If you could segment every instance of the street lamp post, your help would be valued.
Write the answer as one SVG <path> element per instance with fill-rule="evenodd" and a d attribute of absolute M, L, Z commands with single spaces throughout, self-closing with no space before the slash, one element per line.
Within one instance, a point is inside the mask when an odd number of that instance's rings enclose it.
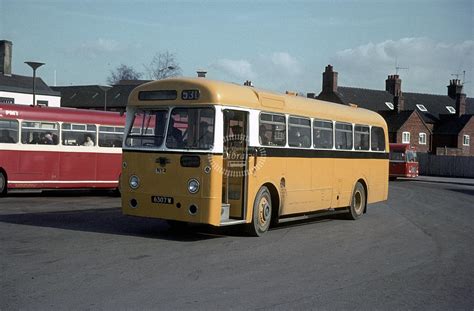
<path fill-rule="evenodd" d="M 28 62 L 24 62 L 28 65 L 33 69 L 33 106 L 37 105 L 36 104 L 35 98 L 36 88 L 36 69 L 45 64 L 43 63 L 28 61 L 26 61 Z"/>

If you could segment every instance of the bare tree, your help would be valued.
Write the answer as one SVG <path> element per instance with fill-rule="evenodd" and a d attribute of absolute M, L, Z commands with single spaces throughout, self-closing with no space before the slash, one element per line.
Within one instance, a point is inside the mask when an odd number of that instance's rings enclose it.
<path fill-rule="evenodd" d="M 146 71 L 150 79 L 158 80 L 181 75 L 182 71 L 176 59 L 175 54 L 166 51 L 164 52 L 156 53 L 153 58 L 149 65 L 144 65 Z"/>
<path fill-rule="evenodd" d="M 138 72 L 132 67 L 128 66 L 124 64 L 119 65 L 116 69 L 110 71 L 110 74 L 108 78 L 107 77 L 107 81 L 110 85 L 114 85 L 117 84 L 121 80 L 135 80 L 139 79 L 142 75 L 142 73 Z"/>

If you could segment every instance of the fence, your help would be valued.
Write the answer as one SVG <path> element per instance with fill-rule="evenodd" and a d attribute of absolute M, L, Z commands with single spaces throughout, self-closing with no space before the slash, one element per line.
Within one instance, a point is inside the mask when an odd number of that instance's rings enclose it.
<path fill-rule="evenodd" d="M 425 175 L 438 176 L 453 177 L 474 178 L 474 157 L 458 156 L 453 156 L 435 155 L 423 153 L 418 153 L 419 167 L 419 175 Z"/>

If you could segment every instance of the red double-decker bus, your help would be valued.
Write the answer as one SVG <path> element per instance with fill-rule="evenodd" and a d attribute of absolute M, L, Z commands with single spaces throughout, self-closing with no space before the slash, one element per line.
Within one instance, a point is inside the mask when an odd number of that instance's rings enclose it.
<path fill-rule="evenodd" d="M 390 180 L 394 180 L 398 177 L 415 178 L 418 176 L 418 172 L 419 166 L 415 147 L 411 146 L 408 144 L 401 144 L 391 143 L 390 146 L 389 176 Z"/>
<path fill-rule="evenodd" d="M 122 141 L 125 118 L 118 113 L 67 108 L 34 107 L 15 104 L 0 104 L 0 195 L 6 194 L 7 190 L 20 189 L 55 189 L 88 188 L 104 188 L 113 189 L 118 187 L 121 165 L 121 153 Z"/>

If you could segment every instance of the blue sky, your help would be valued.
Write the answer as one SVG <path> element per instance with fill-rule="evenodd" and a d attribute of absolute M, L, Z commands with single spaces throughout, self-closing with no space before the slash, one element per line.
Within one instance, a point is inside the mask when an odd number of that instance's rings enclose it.
<path fill-rule="evenodd" d="M 327 64 L 332 64 L 339 73 L 339 85 L 378 89 L 383 89 L 387 75 L 395 73 L 395 64 L 409 69 L 400 71 L 403 91 L 446 94 L 446 86 L 454 73 L 466 72 L 465 93 L 474 98 L 474 0 L 420 1 L 170 1 L 97 1 L 52 0 L 46 1 L 0 0 L 0 39 L 13 41 L 13 73 L 30 76 L 32 70 L 22 62 L 28 60 L 41 61 L 47 64 L 37 72 L 48 84 L 53 85 L 55 71 L 58 85 L 104 84 L 110 71 L 122 63 L 144 72 L 143 64 L 149 63 L 155 53 L 167 50 L 175 54 L 185 76 L 195 76 L 196 69 L 207 69 L 209 78 L 241 83 L 250 78 L 257 87 L 283 92 L 287 90 L 319 93 L 321 89 L 321 74 Z"/>

